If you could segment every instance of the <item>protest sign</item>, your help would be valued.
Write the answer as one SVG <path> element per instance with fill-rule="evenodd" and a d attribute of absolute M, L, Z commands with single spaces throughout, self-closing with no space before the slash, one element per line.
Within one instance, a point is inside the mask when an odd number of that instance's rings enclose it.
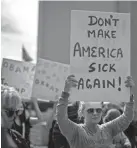
<path fill-rule="evenodd" d="M 34 76 L 35 70 L 35 64 L 30 63 L 26 62 L 19 61 L 8 59 L 3 59 L 1 73 L 1 83 L 5 85 L 11 86 L 15 88 L 16 88 L 20 95 L 23 99 L 30 99 L 31 95 L 32 88 Z"/>
<path fill-rule="evenodd" d="M 78 81 L 78 85 L 77 89 L 72 91 L 72 97 L 74 101 L 74 99 L 88 101 L 99 101 L 114 102 L 129 101 L 129 97 L 130 93 L 128 88 L 126 88 L 124 83 L 126 76 L 130 75 L 130 14 L 125 14 L 117 13 L 107 12 L 75 11 L 75 10 L 71 12 L 71 38 L 70 55 L 71 73 L 75 75 Z"/>
<path fill-rule="evenodd" d="M 36 65 L 36 70 L 34 80 L 32 93 L 32 97 L 40 98 L 43 99 L 48 100 L 54 100 L 56 95 L 60 95 L 63 90 L 65 82 L 66 79 L 69 73 L 69 67 L 68 65 L 43 59 L 38 59 L 38 61 Z"/>

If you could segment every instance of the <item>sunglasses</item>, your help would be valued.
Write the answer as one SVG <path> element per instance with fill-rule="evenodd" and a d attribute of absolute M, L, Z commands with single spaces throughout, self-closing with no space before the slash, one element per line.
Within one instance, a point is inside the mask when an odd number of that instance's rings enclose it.
<path fill-rule="evenodd" d="M 5 112 L 8 117 L 12 117 L 13 115 L 18 114 L 18 109 L 17 111 L 13 110 L 5 110 Z"/>
<path fill-rule="evenodd" d="M 87 109 L 87 113 L 92 113 L 93 114 L 96 110 L 96 113 L 101 113 L 102 111 L 102 109 L 100 108 L 95 108 L 97 109 L 92 108 L 88 108 L 90 109 Z"/>

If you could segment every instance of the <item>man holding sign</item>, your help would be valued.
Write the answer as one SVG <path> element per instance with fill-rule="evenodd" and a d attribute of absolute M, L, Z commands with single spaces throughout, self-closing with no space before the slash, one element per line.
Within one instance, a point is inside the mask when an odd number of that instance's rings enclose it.
<path fill-rule="evenodd" d="M 124 40 L 120 38 L 126 36 L 129 28 L 124 32 L 125 28 L 129 27 L 128 18 L 129 19 L 128 15 L 116 14 L 110 13 L 90 12 L 76 11 L 72 11 L 71 30 L 71 73 L 76 74 L 68 77 L 65 83 L 64 91 L 62 93 L 61 97 L 57 106 L 57 119 L 62 133 L 67 139 L 69 143 L 71 148 L 115 148 L 115 145 L 113 143 L 113 138 L 118 134 L 126 129 L 127 129 L 133 118 L 133 108 L 134 104 L 133 95 L 131 95 L 131 88 L 135 85 L 132 79 L 129 75 L 125 82 L 124 78 L 129 74 L 129 44 L 127 46 L 123 45 Z M 119 99 L 118 102 L 123 100 L 127 102 L 123 113 L 121 116 L 110 122 L 100 125 L 99 124 L 102 117 L 102 101 L 113 101 L 110 99 L 115 99 L 115 98 Z M 72 90 L 71 98 L 79 100 L 86 101 L 86 103 L 82 102 L 79 108 L 79 112 L 84 118 L 84 124 L 76 124 L 68 119 L 67 112 L 68 99 L 70 96 L 70 91 Z M 87 32 L 88 40 L 83 34 Z M 91 25 L 97 25 L 91 28 L 90 29 Z M 125 148 L 128 148 L 128 145 L 124 145 Z M 127 43 L 129 43 L 129 40 L 127 37 Z M 119 41 L 120 40 L 119 44 L 115 44 Z M 103 27 L 101 29 L 97 26 Z M 87 30 L 84 29 L 88 26 Z M 123 16 L 123 19 L 120 17 Z M 81 43 L 83 44 L 81 47 Z"/>
<path fill-rule="evenodd" d="M 79 109 L 80 114 L 81 113 L 85 120 L 84 119 L 84 124 L 76 124 L 68 119 L 67 112 L 68 99 L 70 95 L 70 92 L 72 88 L 77 86 L 78 82 L 73 75 L 67 78 L 65 85 L 64 90 L 57 106 L 57 120 L 62 133 L 67 139 L 69 143 L 71 148 L 85 148 L 86 145 L 86 148 L 115 148 L 112 142 L 114 137 L 121 132 L 123 132 L 128 127 L 131 122 L 133 118 L 133 106 L 134 104 L 133 95 L 130 96 L 130 102 L 126 103 L 125 107 L 124 112 L 120 117 L 115 119 L 110 122 L 100 125 L 98 125 L 102 117 L 102 106 L 101 102 L 92 102 L 82 103 Z M 134 86 L 134 83 L 131 77 L 127 77 L 127 79 L 125 82 L 125 86 L 130 89 Z M 126 148 L 127 148 L 125 144 L 124 146 Z"/>

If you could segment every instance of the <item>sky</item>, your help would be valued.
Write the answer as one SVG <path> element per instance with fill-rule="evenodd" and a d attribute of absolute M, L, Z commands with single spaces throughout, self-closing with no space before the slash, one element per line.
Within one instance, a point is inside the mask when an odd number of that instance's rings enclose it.
<path fill-rule="evenodd" d="M 36 60 L 37 44 L 37 38 L 38 18 L 38 1 L 36 0 L 2 0 L 1 3 L 1 49 L 1 58 L 8 58 L 17 60 L 21 60 L 21 49 L 23 43 L 25 47 L 34 60 L 35 61 Z"/>

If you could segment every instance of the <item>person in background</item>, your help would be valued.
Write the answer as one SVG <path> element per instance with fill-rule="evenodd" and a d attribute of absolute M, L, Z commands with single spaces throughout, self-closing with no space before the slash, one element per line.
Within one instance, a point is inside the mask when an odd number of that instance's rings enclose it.
<path fill-rule="evenodd" d="M 122 115 L 115 119 L 110 122 L 100 125 L 97 124 L 101 121 L 102 113 L 102 103 L 96 102 L 91 102 L 83 103 L 80 108 L 79 110 L 84 117 L 84 124 L 77 124 L 72 121 L 68 119 L 67 110 L 68 106 L 68 99 L 70 95 L 69 93 L 70 93 L 71 88 L 76 87 L 78 82 L 73 75 L 72 75 L 67 78 L 67 79 L 65 83 L 64 91 L 63 91 L 60 99 L 57 105 L 57 121 L 62 134 L 65 136 L 71 148 L 100 148 L 110 148 L 114 147 L 113 142 L 113 138 L 118 134 L 122 132 L 128 127 L 131 122 L 133 118 L 133 108 L 134 104 L 133 95 L 130 96 L 130 101 L 126 103 L 124 111 Z M 127 77 L 127 79 L 125 82 L 125 86 L 129 88 L 130 90 L 134 85 L 134 83 L 131 77 Z"/>
<path fill-rule="evenodd" d="M 125 132 L 122 132 L 120 133 L 114 137 L 113 142 L 113 143 L 115 147 L 116 148 L 131 148 L 131 144 L 129 140 L 125 134 L 123 133 Z M 108 111 L 106 115 L 103 120 L 105 124 L 106 123 L 109 122 L 115 119 L 121 115 L 120 111 L 117 109 L 112 109 L 108 110 Z"/>
<path fill-rule="evenodd" d="M 124 132 L 125 134 L 129 139 L 131 143 L 132 147 L 133 148 L 137 148 L 137 142 L 136 138 L 137 134 L 137 119 L 135 120 L 133 120 L 129 126 Z"/>
<path fill-rule="evenodd" d="M 29 148 L 29 146 L 28 144 L 21 134 L 17 131 L 13 129 L 11 129 L 13 123 L 15 118 L 16 118 L 17 114 L 19 110 L 22 105 L 21 99 L 18 93 L 14 88 L 2 85 L 1 88 L 1 118 L 2 122 L 1 126 L 2 132 L 2 137 L 5 139 L 2 139 L 2 148 Z"/>
<path fill-rule="evenodd" d="M 49 140 L 48 148 L 70 148 L 69 144 L 67 140 L 62 134 L 59 128 L 59 126 L 57 122 L 57 120 L 54 120 L 52 124 L 52 128 L 50 129 Z M 79 102 L 77 101 L 73 103 L 71 103 L 69 104 L 68 109 L 68 118 L 72 121 L 76 123 L 80 123 L 78 115 Z"/>
<path fill-rule="evenodd" d="M 16 118 L 15 118 L 11 128 L 19 132 L 26 141 L 30 147 L 30 141 L 29 137 L 30 133 L 30 128 L 32 127 L 30 123 L 30 117 L 26 115 L 25 103 L 24 105 L 22 101 L 22 105 L 21 103 L 20 107 L 17 112 Z"/>
<path fill-rule="evenodd" d="M 43 136 L 43 142 L 41 144 L 43 143 L 45 145 L 43 146 L 48 146 L 49 142 L 49 136 L 50 130 L 52 126 L 52 123 L 55 117 L 56 105 L 57 101 L 56 103 L 57 96 L 56 95 L 55 100 L 53 103 L 53 108 L 50 108 L 45 112 L 44 113 L 42 112 L 41 111 L 38 104 L 37 99 L 38 98 L 32 98 L 32 102 L 34 106 L 34 108 L 36 112 L 36 117 L 38 118 L 33 118 L 33 120 L 31 120 L 31 123 L 33 123 L 33 126 L 35 124 L 39 125 L 37 124 L 43 125 L 44 129 L 43 128 L 43 133 L 41 133 Z M 32 128 L 32 132 L 33 134 L 33 130 Z"/>
<path fill-rule="evenodd" d="M 52 122 L 55 115 L 54 116 L 56 109 L 56 102 L 57 101 L 53 102 L 53 108 L 48 108 L 46 111 L 42 112 L 39 107 L 38 103 L 37 98 L 32 98 L 31 100 L 34 107 L 35 113 L 36 111 L 36 117 L 38 118 L 32 119 L 31 120 L 31 124 L 33 125 L 41 122 L 45 122 L 49 124 L 50 128 L 52 126 Z M 55 100 L 57 98 L 56 96 Z M 49 112 L 49 114 L 46 113 Z"/>
<path fill-rule="evenodd" d="M 123 109 L 124 105 L 122 108 L 120 104 L 116 104 L 118 105 L 111 103 L 107 103 L 104 108 L 103 111 L 103 119 L 105 115 L 106 117 L 107 112 L 111 109 L 115 109 L 119 110 L 121 114 L 123 113 Z"/>
<path fill-rule="evenodd" d="M 26 104 L 22 102 L 22 103 L 19 108 L 17 112 L 17 114 L 15 118 L 11 128 L 15 130 L 21 134 L 24 139 L 25 139 L 29 146 L 30 146 L 30 131 L 32 130 L 30 130 L 33 126 L 37 124 L 45 121 L 48 120 L 48 123 L 49 123 L 50 118 L 52 115 L 50 117 L 44 116 L 43 115 L 40 110 L 38 106 L 37 99 L 33 98 L 33 100 L 31 100 L 34 106 L 34 108 L 36 112 L 36 114 L 38 118 L 35 118 L 31 117 L 32 106 L 31 101 L 28 105 L 28 101 Z M 46 136 L 45 139 L 47 139 Z M 43 120 L 42 118 L 43 116 Z M 46 124 L 48 125 L 50 124 Z M 46 129 L 48 129 L 47 127 Z"/>
<path fill-rule="evenodd" d="M 137 134 L 137 113 L 135 109 L 134 112 L 134 117 L 132 121 L 128 127 L 124 132 L 125 134 L 128 138 L 131 144 L 132 148 L 137 148 L 137 142 L 136 138 Z M 122 103 L 122 108 L 123 106 L 123 105 L 126 103 Z"/>

